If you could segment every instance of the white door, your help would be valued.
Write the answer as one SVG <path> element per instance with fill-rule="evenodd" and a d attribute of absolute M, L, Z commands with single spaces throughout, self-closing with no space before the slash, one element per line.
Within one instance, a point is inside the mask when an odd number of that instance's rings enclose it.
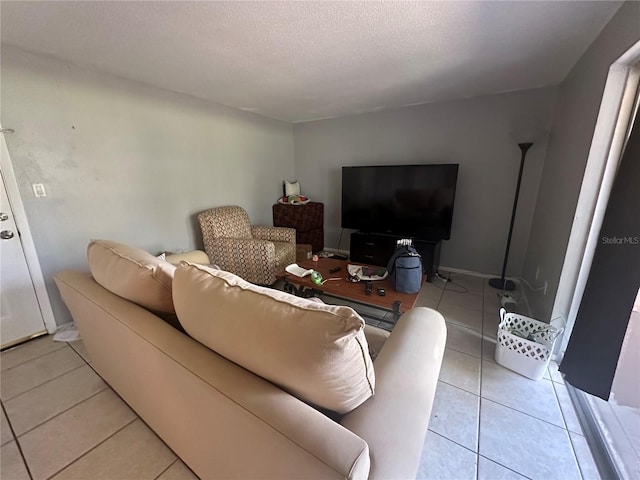
<path fill-rule="evenodd" d="M 0 185 L 1 192 L 0 197 L 0 346 L 5 347 L 40 333 L 45 333 L 46 329 L 19 235 L 6 191 L 4 175 L 0 169 L 1 180 Z M 1 146 L 3 154 L 7 153 L 5 145 Z M 4 144 L 4 137 L 0 140 Z"/>

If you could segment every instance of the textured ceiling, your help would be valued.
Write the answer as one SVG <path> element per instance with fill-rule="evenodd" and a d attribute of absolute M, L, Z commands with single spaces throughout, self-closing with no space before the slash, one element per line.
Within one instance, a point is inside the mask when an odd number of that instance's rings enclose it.
<path fill-rule="evenodd" d="M 2 43 L 99 69 L 109 73 L 282 120 L 296 122 L 361 113 L 416 104 L 559 84 L 619 7 L 622 2 L 531 2 L 527 1 L 499 2 L 480 1 L 462 2 L 125 2 L 0 2 Z"/>

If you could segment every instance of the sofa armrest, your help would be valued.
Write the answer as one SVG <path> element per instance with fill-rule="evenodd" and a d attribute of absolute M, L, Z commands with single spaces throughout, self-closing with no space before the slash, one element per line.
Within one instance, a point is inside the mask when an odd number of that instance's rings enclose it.
<path fill-rule="evenodd" d="M 188 252 L 173 254 L 166 255 L 165 260 L 170 263 L 176 265 L 180 264 L 180 262 L 185 261 L 192 263 L 200 264 L 205 265 L 209 265 L 210 261 L 208 255 L 204 251 L 198 250 L 194 250 Z"/>
<path fill-rule="evenodd" d="M 370 479 L 405 478 L 415 478 L 417 472 L 429 421 L 446 341 L 446 327 L 444 319 L 440 313 L 429 308 L 419 307 L 409 311 L 400 318 L 390 336 L 384 344 L 375 362 L 376 382 L 375 395 L 359 407 L 342 418 L 341 424 L 366 441 L 370 449 L 371 464 Z"/>
<path fill-rule="evenodd" d="M 295 243 L 296 241 L 296 231 L 294 228 L 262 226 L 252 226 L 251 229 L 252 235 L 257 239 Z"/>

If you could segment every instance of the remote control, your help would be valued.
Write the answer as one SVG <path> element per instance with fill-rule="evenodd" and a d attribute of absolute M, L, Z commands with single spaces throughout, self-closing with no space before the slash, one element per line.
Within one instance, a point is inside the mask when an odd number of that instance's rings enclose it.
<path fill-rule="evenodd" d="M 367 281 L 365 285 L 365 294 L 367 295 L 371 295 L 372 291 L 372 283 L 371 281 Z"/>
<path fill-rule="evenodd" d="M 330 275 L 331 274 L 337 272 L 341 270 L 341 267 L 337 266 L 339 267 L 335 267 L 329 270 Z"/>
<path fill-rule="evenodd" d="M 386 293 L 384 289 L 385 288 L 379 287 L 378 286 L 377 291 L 378 295 L 381 296 L 385 296 L 386 294 Z"/>

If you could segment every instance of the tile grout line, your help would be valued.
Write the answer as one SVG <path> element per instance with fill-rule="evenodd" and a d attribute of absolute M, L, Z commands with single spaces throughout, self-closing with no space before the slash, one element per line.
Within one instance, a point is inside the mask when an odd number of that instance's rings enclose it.
<path fill-rule="evenodd" d="M 477 332 L 482 334 L 482 328 L 478 329 L 471 327 L 470 326 L 461 324 L 451 320 L 447 320 L 448 323 L 457 327 L 463 328 Z M 476 312 L 479 313 L 483 313 L 481 312 Z"/>
<path fill-rule="evenodd" d="M 154 476 L 154 480 L 157 480 L 166 472 L 175 464 L 180 460 L 180 458 L 176 456 L 176 459 L 171 463 L 155 477 Z"/>
<path fill-rule="evenodd" d="M 60 343 L 59 347 L 44 353 L 43 353 L 5 369 L 0 370 L 1 372 L 5 372 L 12 369 L 25 364 L 29 362 L 50 354 L 56 352 L 61 349 L 65 347 L 66 342 L 55 342 Z M 20 344 L 15 346 L 9 349 L 0 353 L 5 354 L 18 349 L 25 346 L 31 341 L 39 339 L 32 339 Z M 0 358 L 1 361 L 1 355 Z"/>
<path fill-rule="evenodd" d="M 74 342 L 66 342 L 69 347 L 73 350 L 74 350 L 77 355 L 88 365 L 90 364 L 80 353 L 72 344 Z"/>
<path fill-rule="evenodd" d="M 74 408 L 79 405 L 87 401 L 101 393 L 110 388 L 110 386 L 105 383 L 105 387 L 100 390 L 79 401 L 73 405 L 68 407 L 43 421 L 36 425 L 23 432 L 19 436 L 21 437 L 29 433 L 39 427 L 52 420 Z"/>
<path fill-rule="evenodd" d="M 499 462 L 491 458 L 481 454 L 478 454 L 478 456 L 497 464 L 506 469 L 520 476 L 529 480 L 533 480 L 529 477 L 518 471 L 506 466 Z"/>
<path fill-rule="evenodd" d="M 47 479 L 51 479 L 69 467 L 77 462 L 88 454 L 93 451 L 112 437 L 132 424 L 140 418 L 136 414 L 135 418 L 102 440 L 68 464 L 63 467 L 59 470 L 50 475 Z"/>
<path fill-rule="evenodd" d="M 0 402 L 1 407 L 11 431 L 12 435 L 21 457 L 30 479 L 33 480 L 33 476 L 30 469 L 20 443 L 19 444 L 18 438 L 15 433 L 13 426 L 5 408 L 4 402 Z"/>
<path fill-rule="evenodd" d="M 571 436 L 569 431 L 567 431 L 567 434 L 569 438 L 569 442 L 571 446 L 571 448 L 576 464 L 578 468 L 578 472 L 583 480 L 585 478 L 581 464 L 576 453 L 573 439 Z"/>
<path fill-rule="evenodd" d="M 554 391 L 554 394 L 558 403 L 562 418 L 565 425 L 565 429 L 569 432 L 571 432 L 579 435 L 584 437 L 584 434 L 579 433 L 577 432 L 573 432 L 569 429 L 564 409 L 562 408 L 562 404 L 558 395 L 557 389 L 557 385 L 561 385 L 565 388 L 563 384 L 558 384 L 554 382 L 550 382 L 552 383 L 552 387 Z M 570 408 L 574 408 L 572 403 Z"/>
<path fill-rule="evenodd" d="M 571 447 L 572 452 L 581 477 L 581 478 L 585 478 L 582 465 L 579 459 L 575 448 L 574 441 L 571 435 L 571 432 L 568 428 L 566 419 L 565 414 L 560 401 L 556 388 L 556 384 L 552 381 L 552 385 L 555 397 L 558 403 L 563 421 L 565 425 L 565 429 L 567 433 Z"/>
<path fill-rule="evenodd" d="M 482 360 L 482 357 L 474 355 L 464 351 L 458 349 L 453 347 L 446 347 L 447 349 L 461 353 L 465 354 L 474 358 Z"/>
<path fill-rule="evenodd" d="M 478 406 L 477 440 L 476 448 L 478 453 L 476 459 L 476 480 L 479 480 L 479 476 L 480 472 L 479 463 L 481 436 L 482 397 L 483 377 L 483 368 L 484 346 L 484 321 L 485 313 L 484 309 L 485 305 L 485 283 L 483 280 L 482 285 L 482 301 L 481 334 L 480 363 L 480 378 Z"/>
<path fill-rule="evenodd" d="M 545 423 L 549 425 L 568 432 L 566 428 L 553 423 L 526 412 L 521 411 L 492 399 L 484 397 L 481 397 L 481 399 L 491 402 L 514 411 Z"/>
<path fill-rule="evenodd" d="M 176 459 L 168 465 L 167 464 L 167 468 L 166 468 L 153 478 L 153 480 L 158 480 L 161 476 L 165 474 L 165 472 L 175 465 L 178 460 L 180 460 L 180 457 L 176 456 Z"/>
<path fill-rule="evenodd" d="M 7 402 L 12 401 L 25 394 L 34 390 L 35 389 L 47 384 L 61 377 L 71 373 L 85 366 L 87 364 L 83 364 L 73 368 L 70 370 L 61 373 L 39 384 L 29 388 L 26 390 L 18 394 L 8 398 L 2 399 L 3 402 Z"/>
<path fill-rule="evenodd" d="M 568 435 L 569 431 L 565 414 L 562 408 L 562 406 L 554 383 L 553 381 L 551 382 L 553 393 L 554 393 L 554 397 L 556 401 L 560 412 L 564 427 Z M 547 368 L 547 372 L 549 372 L 549 376 L 551 377 L 548 367 Z"/>
<path fill-rule="evenodd" d="M 429 428 L 428 427 L 428 431 L 448 441 L 453 443 L 458 446 L 472 453 L 477 457 L 478 453 L 474 451 L 454 440 L 449 438 L 446 436 Z M 477 461 L 476 459 L 476 463 L 477 465 Z"/>

